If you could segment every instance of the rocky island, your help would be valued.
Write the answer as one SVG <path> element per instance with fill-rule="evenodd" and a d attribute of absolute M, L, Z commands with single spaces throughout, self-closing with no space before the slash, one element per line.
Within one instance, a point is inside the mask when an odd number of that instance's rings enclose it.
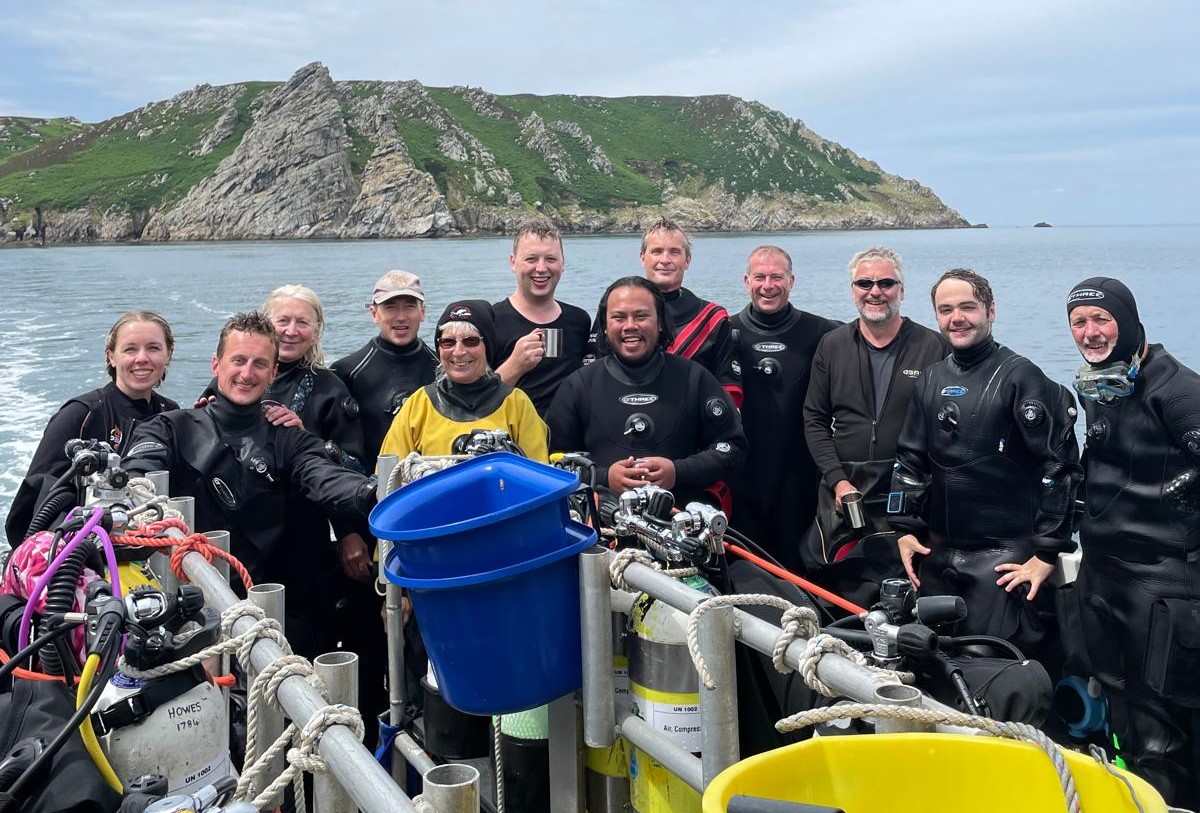
<path fill-rule="evenodd" d="M 471 87 L 434 88 L 412 81 L 334 81 L 323 64 L 303 66 L 285 83 L 252 82 L 216 87 L 204 85 L 97 124 L 61 119 L 0 118 L 0 241 L 51 243 L 323 238 L 380 238 L 508 233 L 536 212 L 573 233 L 633 233 L 664 214 L 697 231 L 966 227 L 969 223 L 920 183 L 893 175 L 775 110 L 730 96 L 609 98 L 580 96 L 496 95 Z"/>

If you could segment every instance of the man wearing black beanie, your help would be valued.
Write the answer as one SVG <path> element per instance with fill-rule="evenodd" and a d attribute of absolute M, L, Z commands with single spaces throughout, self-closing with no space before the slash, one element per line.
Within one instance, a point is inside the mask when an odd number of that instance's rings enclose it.
<path fill-rule="evenodd" d="M 1077 284 L 1066 299 L 1071 335 L 1085 361 L 1074 382 L 1087 418 L 1085 465 L 1086 509 L 1080 530 L 1084 558 L 1073 590 L 1063 593 L 1064 619 L 1078 618 L 1078 630 L 1065 630 L 1064 641 L 1084 644 L 1069 654 L 1068 669 L 1081 675 L 1095 675 L 1106 688 L 1110 704 L 1112 729 L 1128 767 L 1151 782 L 1171 805 L 1195 808 L 1200 799 L 1196 786 L 1193 710 L 1200 706 L 1200 647 L 1200 438 L 1200 375 L 1178 363 L 1160 344 L 1148 344 L 1133 294 L 1117 279 L 1096 277 Z"/>

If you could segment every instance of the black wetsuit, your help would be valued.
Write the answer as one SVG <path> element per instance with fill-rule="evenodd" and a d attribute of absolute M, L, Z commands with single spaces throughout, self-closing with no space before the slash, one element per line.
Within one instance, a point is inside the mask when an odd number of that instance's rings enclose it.
<path fill-rule="evenodd" d="M 523 316 L 507 298 L 492 305 L 499 349 L 498 363 L 502 363 L 510 357 L 518 339 L 528 334 L 536 328 L 556 328 L 562 331 L 561 351 L 558 357 L 542 359 L 535 367 L 524 374 L 516 384 L 532 401 L 539 415 L 545 416 L 559 384 L 564 378 L 581 367 L 588 348 L 591 319 L 583 309 L 559 301 L 561 312 L 558 318 L 546 324 L 535 323 Z"/>
<path fill-rule="evenodd" d="M 406 398 L 425 385 L 433 382 L 438 360 L 434 351 L 419 338 L 403 348 L 376 335 L 357 351 L 335 362 L 330 368 L 343 382 L 359 406 L 364 445 L 363 464 L 368 474 L 374 473 L 380 446 L 396 414 Z"/>
<path fill-rule="evenodd" d="M 740 364 L 736 358 L 731 324 L 726 308 L 699 298 L 685 287 L 664 294 L 668 317 L 675 332 L 675 339 L 667 350 L 671 354 L 694 360 L 710 372 L 730 395 L 736 406 L 740 407 L 743 398 Z M 607 328 L 597 319 L 593 321 L 589 352 L 584 364 L 596 357 L 599 337 Z"/>
<path fill-rule="evenodd" d="M 928 595 L 960 595 L 967 601 L 968 617 L 960 629 L 1010 639 L 1033 657 L 1046 658 L 1054 653 L 1038 649 L 1054 631 L 1043 614 L 1054 592 L 1043 582 L 1036 602 L 1027 602 L 1024 588 L 1008 593 L 996 584 L 995 566 L 1002 563 L 1023 563 L 1035 554 L 1052 563 L 1059 552 L 1072 549 L 1070 515 L 1080 471 L 1074 427 L 1076 412 L 1070 392 L 1048 378 L 1036 365 L 988 338 L 965 351 L 955 351 L 949 358 L 928 368 L 916 387 L 897 445 L 897 465 L 892 479 L 891 524 L 898 532 L 913 533 L 934 551 L 920 561 L 921 593 Z"/>
<path fill-rule="evenodd" d="M 164 469 L 169 472 L 171 495 L 195 497 L 195 524 L 198 530 L 227 529 L 231 534 L 231 549 L 258 582 L 272 575 L 268 569 L 278 552 L 297 549 L 297 543 L 286 536 L 286 518 L 302 498 L 318 503 L 328 514 L 351 520 L 364 518 L 374 502 L 374 488 L 368 479 L 329 460 L 322 440 L 310 432 L 267 424 L 259 403 L 240 407 L 219 394 L 214 402 L 200 409 L 184 409 L 164 413 L 138 425 L 127 443 L 124 465 L 132 474 Z"/>
<path fill-rule="evenodd" d="M 819 472 L 814 465 L 803 433 L 799 431 L 814 353 L 822 337 L 840 323 L 788 306 L 776 314 L 763 314 L 750 305 L 731 318 L 744 395 L 741 415 L 749 449 L 744 466 L 732 483 L 735 527 L 763 546 L 788 569 L 799 572 L 801 567 L 800 542 L 811 524 L 816 507 Z"/>
<path fill-rule="evenodd" d="M 926 368 L 949 355 L 950 347 L 941 334 L 902 317 L 900 329 L 887 349 L 895 348 L 891 376 L 884 391 L 878 391 L 872 367 L 875 350 L 863 336 L 858 319 L 826 333 L 817 347 L 804 406 L 804 431 L 813 460 L 821 474 L 816 518 L 803 544 L 802 559 L 807 570 L 824 585 L 866 607 L 877 601 L 880 580 L 904 574 L 896 552 L 895 539 L 887 523 L 886 503 L 896 451 L 896 441 L 907 413 L 913 390 Z M 861 532 L 851 528 L 843 515 L 835 511 L 834 488 L 844 478 L 861 492 L 868 525 Z"/>
<path fill-rule="evenodd" d="M 1109 689 L 1113 727 L 1131 769 L 1151 781 L 1172 804 L 1192 807 L 1196 804 L 1192 714 L 1200 704 L 1195 672 L 1200 668 L 1196 614 L 1200 614 L 1200 452 L 1200 377 L 1156 344 L 1151 346 L 1131 395 L 1106 403 L 1083 400 L 1087 421 L 1085 453 L 1087 510 L 1079 533 L 1083 547 L 1082 567 L 1074 588 L 1091 672 Z M 1167 648 L 1160 634 L 1172 630 L 1178 649 Z"/>
<path fill-rule="evenodd" d="M 435 351 L 419 338 L 405 346 L 398 346 L 377 335 L 360 349 L 334 363 L 332 369 L 344 383 L 359 405 L 364 444 L 364 465 L 368 473 L 374 473 L 380 449 L 394 418 L 408 397 L 434 381 L 438 360 Z M 376 594 L 375 580 L 355 582 L 344 576 L 347 600 L 341 624 L 343 647 L 359 654 L 359 702 L 366 718 L 387 710 L 389 700 L 383 684 L 387 668 L 387 638 L 380 620 L 381 598 Z M 416 703 L 419 696 L 418 678 L 424 675 L 425 653 L 414 620 L 405 629 L 405 662 L 409 675 L 406 681 L 407 699 Z M 370 551 L 374 552 L 374 540 L 365 524 L 361 531 Z M 369 726 L 367 741 L 373 742 L 374 726 Z"/>
<path fill-rule="evenodd" d="M 360 525 L 327 514 L 318 503 L 298 497 L 289 506 L 285 537 L 293 543 L 276 552 L 267 571 L 288 587 L 290 599 L 287 603 L 287 631 L 294 651 L 309 658 L 336 649 L 338 640 L 335 611 L 346 590 L 336 546 L 330 539 L 330 521 L 337 539 L 356 531 L 363 533 L 366 529 Z M 295 361 L 280 364 L 276 375 L 264 396 L 294 410 L 304 423 L 304 429 L 326 442 L 326 452 L 333 452 L 336 460 L 351 469 L 362 471 L 363 445 L 358 406 L 341 380 L 329 369 L 315 369 Z M 297 544 L 305 552 L 297 556 Z M 329 442 L 336 446 L 336 451 L 328 447 Z"/>
<path fill-rule="evenodd" d="M 64 451 L 67 441 L 77 438 L 107 442 L 117 453 L 121 452 L 136 423 L 165 411 L 180 408 L 176 402 L 153 391 L 148 400 L 129 398 L 111 381 L 104 386 L 73 398 L 65 403 L 48 423 L 25 476 L 12 502 L 5 524 L 7 538 L 11 547 L 21 543 L 37 508 L 55 481 L 68 471 L 70 465 Z"/>
<path fill-rule="evenodd" d="M 561 384 L 546 419 L 550 429 L 550 448 L 554 451 L 585 451 L 592 457 L 600 484 L 607 485 L 608 466 L 627 457 L 662 456 L 675 464 L 676 484 L 672 491 L 679 507 L 693 500 L 713 501 L 704 489 L 733 474 L 745 454 L 746 443 L 739 416 L 728 395 L 709 372 L 694 362 L 655 350 L 642 365 L 630 366 L 611 354 L 569 376 Z"/>

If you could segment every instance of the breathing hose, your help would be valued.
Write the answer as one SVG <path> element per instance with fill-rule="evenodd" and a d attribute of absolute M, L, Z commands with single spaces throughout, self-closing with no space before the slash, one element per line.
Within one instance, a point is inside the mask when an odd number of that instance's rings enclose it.
<path fill-rule="evenodd" d="M 57 637 L 61 636 L 84 622 L 80 620 L 65 620 L 61 617 L 47 617 L 52 621 L 57 622 L 54 628 L 40 635 L 27 645 L 9 658 L 0 668 L 0 682 L 21 665 L 42 647 Z"/>
<path fill-rule="evenodd" d="M 89 546 L 81 544 L 69 553 L 65 560 L 58 567 L 47 588 L 44 615 L 47 616 L 69 612 L 74 609 L 76 589 L 78 579 L 91 552 Z M 55 646 L 44 648 L 40 654 L 42 672 L 53 675 L 65 675 L 69 664 L 74 658 L 65 640 L 55 638 Z M 49 629 L 48 620 L 44 617 L 39 625 L 39 632 L 44 633 Z M 31 603 L 36 600 L 36 595 L 30 599 Z"/>
<path fill-rule="evenodd" d="M 77 498 L 75 487 L 69 485 L 56 486 L 49 492 L 36 511 L 25 534 L 25 538 L 47 529 L 57 516 L 65 510 L 73 505 Z"/>

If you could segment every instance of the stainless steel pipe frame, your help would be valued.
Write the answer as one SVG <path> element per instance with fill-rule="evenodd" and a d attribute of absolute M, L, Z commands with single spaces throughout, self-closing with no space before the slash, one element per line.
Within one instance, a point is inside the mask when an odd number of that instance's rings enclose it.
<path fill-rule="evenodd" d="M 286 633 L 285 625 L 286 589 L 283 584 L 273 583 L 260 583 L 251 587 L 248 592 L 248 600 L 262 611 L 268 617 L 278 622 L 282 632 Z M 267 704 L 258 709 L 260 732 L 259 737 L 264 746 L 276 740 L 283 733 L 285 726 L 284 717 L 281 712 Z M 282 772 L 286 766 L 285 754 L 280 754 L 269 763 L 268 775 L 275 776 Z M 261 669 L 250 664 L 238 664 L 245 672 L 250 683 Z"/>
<path fill-rule="evenodd" d="M 435 766 L 423 774 L 423 784 L 422 799 L 430 804 L 439 813 L 477 813 L 480 809 L 480 773 L 474 766 L 464 764 L 449 763 Z"/>
<path fill-rule="evenodd" d="M 314 661 L 314 672 L 324 683 L 329 702 L 358 708 L 358 672 L 359 656 L 354 652 L 336 651 L 319 655 Z M 328 774 L 316 774 L 313 778 L 313 792 L 315 813 L 356 813 L 356 808 L 348 793 L 334 775 Z"/>
<path fill-rule="evenodd" d="M 367 813 L 418 813 L 418 809 L 347 727 L 337 725 L 329 728 L 321 738 L 318 749 L 334 774 L 359 808 Z M 183 560 L 183 569 L 193 584 L 201 587 L 210 605 L 222 612 L 239 601 L 224 578 L 197 553 L 188 553 Z M 282 681 L 278 694 L 280 702 L 289 717 L 299 726 L 305 725 L 316 711 L 326 705 L 324 698 L 300 676 L 291 676 Z M 251 649 L 251 667 L 259 671 L 284 654 L 274 642 L 261 638 Z M 255 623 L 248 617 L 242 617 L 233 626 L 234 635 L 243 633 Z"/>
<path fill-rule="evenodd" d="M 769 656 L 782 629 L 733 607 L 710 610 L 700 620 L 700 647 L 717 687 L 714 691 L 701 687 L 702 757 L 697 759 L 633 714 L 620 713 L 615 730 L 700 793 L 717 773 L 739 760 L 734 657 L 735 639 Z M 611 552 L 596 547 L 581 556 L 582 629 L 584 636 L 584 678 L 583 697 L 586 744 L 601 747 L 613 741 L 604 734 L 605 713 L 598 707 L 606 700 L 611 708 L 613 695 L 611 669 L 602 675 L 603 663 L 611 664 L 611 631 L 607 621 L 612 608 L 627 609 L 629 593 L 609 590 L 602 599 L 596 595 L 602 578 L 606 581 Z M 944 710 L 949 708 L 909 686 L 898 696 L 877 694 L 880 684 L 867 670 L 836 654 L 821 659 L 816 670 L 820 679 L 840 693 L 858 702 L 888 702 Z M 708 596 L 644 565 L 633 563 L 625 570 L 625 580 L 632 588 L 650 595 L 685 613 L 690 613 Z M 799 638 L 788 647 L 784 661 L 794 669 L 807 642 Z M 962 734 L 962 728 L 938 725 L 937 730 Z M 608 661 L 601 661 L 608 641 Z M 599 654 L 592 660 L 587 653 L 594 649 Z"/>
<path fill-rule="evenodd" d="M 709 689 L 701 682 L 699 688 L 700 725 L 703 745 L 701 756 L 705 786 L 726 768 L 737 762 L 740 758 L 735 657 L 734 607 L 719 607 L 708 611 L 699 618 L 698 640 L 706 665 L 715 685 L 713 689 Z"/>

